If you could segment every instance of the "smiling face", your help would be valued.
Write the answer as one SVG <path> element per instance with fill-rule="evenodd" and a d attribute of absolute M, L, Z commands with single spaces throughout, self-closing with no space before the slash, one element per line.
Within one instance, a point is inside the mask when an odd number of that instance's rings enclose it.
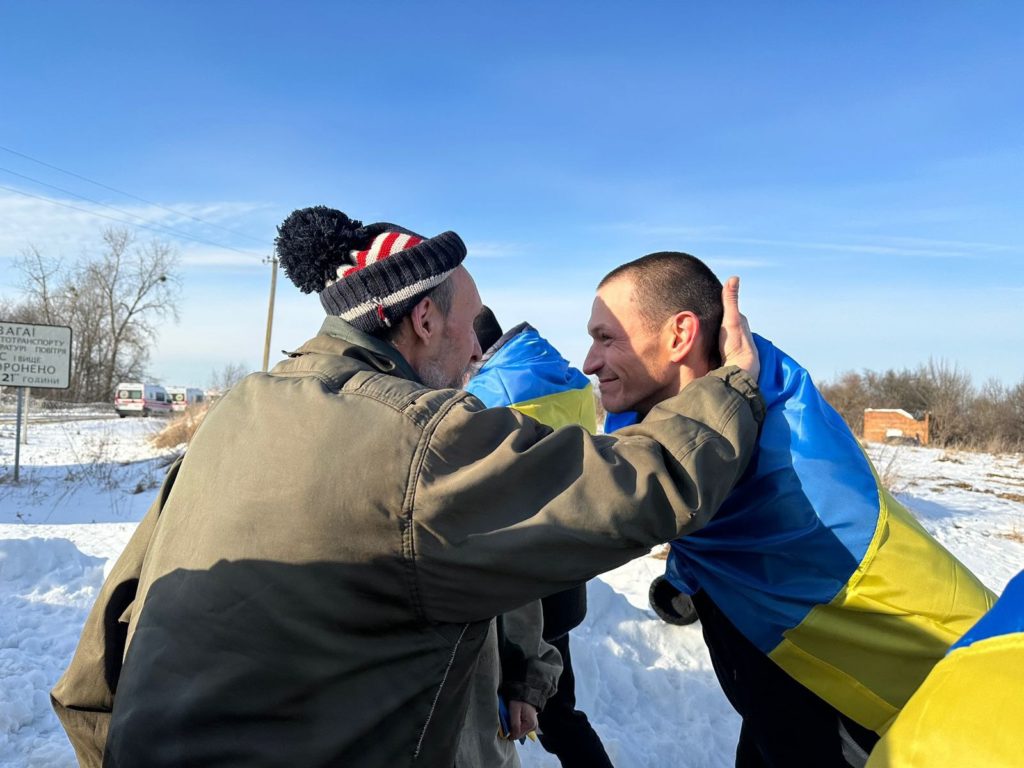
<path fill-rule="evenodd" d="M 613 413 L 635 410 L 644 415 L 657 403 L 678 393 L 680 389 L 678 366 L 671 362 L 671 331 L 667 326 L 653 327 L 642 314 L 635 300 L 633 279 L 628 276 L 621 276 L 600 287 L 594 301 L 588 328 L 592 343 L 584 364 L 584 373 L 598 377 L 602 401 L 606 410 Z"/>

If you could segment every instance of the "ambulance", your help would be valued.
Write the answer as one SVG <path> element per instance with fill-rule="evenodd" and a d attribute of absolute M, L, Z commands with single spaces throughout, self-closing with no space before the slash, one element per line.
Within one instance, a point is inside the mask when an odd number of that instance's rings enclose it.
<path fill-rule="evenodd" d="M 166 416 L 171 414 L 172 410 L 171 400 L 165 388 L 160 384 L 136 382 L 123 382 L 118 384 L 115 391 L 114 406 L 116 411 L 121 418 L 131 415 L 136 415 L 146 417 L 153 415 Z"/>
<path fill-rule="evenodd" d="M 202 389 L 191 387 L 172 386 L 165 388 L 170 399 L 172 411 L 176 412 L 180 412 L 185 410 L 189 407 L 202 403 L 205 399 L 205 394 Z"/>

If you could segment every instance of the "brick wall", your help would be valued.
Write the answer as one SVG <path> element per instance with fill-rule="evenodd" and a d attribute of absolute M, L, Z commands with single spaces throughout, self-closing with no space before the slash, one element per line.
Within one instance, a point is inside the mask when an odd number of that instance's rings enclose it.
<path fill-rule="evenodd" d="M 866 409 L 864 415 L 863 439 L 867 442 L 885 442 L 890 435 L 889 430 L 900 430 L 903 438 L 916 439 L 922 445 L 927 445 L 929 441 L 929 417 L 927 413 L 922 420 L 916 420 L 904 412 L 897 410 L 883 409 Z"/>

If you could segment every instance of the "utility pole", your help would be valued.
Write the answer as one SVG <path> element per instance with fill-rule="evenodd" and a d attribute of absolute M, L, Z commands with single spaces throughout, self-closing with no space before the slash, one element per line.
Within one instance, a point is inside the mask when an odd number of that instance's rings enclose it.
<path fill-rule="evenodd" d="M 275 255 L 263 259 L 263 263 L 271 263 L 272 275 L 269 302 L 262 370 L 266 372 L 268 368 L 273 319 L 275 298 L 278 261 Z"/>

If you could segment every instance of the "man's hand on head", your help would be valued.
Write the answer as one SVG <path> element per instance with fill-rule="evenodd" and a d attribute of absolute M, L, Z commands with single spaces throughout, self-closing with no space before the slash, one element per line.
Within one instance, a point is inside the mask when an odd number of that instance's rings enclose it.
<path fill-rule="evenodd" d="M 738 304 L 739 284 L 739 277 L 732 276 L 724 283 L 722 296 L 724 312 L 720 337 L 720 349 L 723 366 L 734 365 L 748 372 L 756 382 L 759 372 L 759 358 L 746 317 L 740 313 Z"/>

